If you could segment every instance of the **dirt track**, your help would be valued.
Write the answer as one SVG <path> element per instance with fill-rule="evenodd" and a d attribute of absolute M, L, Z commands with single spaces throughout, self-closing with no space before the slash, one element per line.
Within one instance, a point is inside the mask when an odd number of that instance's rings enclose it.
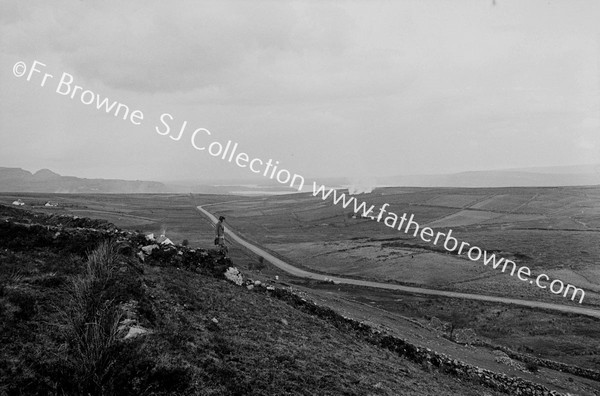
<path fill-rule="evenodd" d="M 431 295 L 468 299 L 511 304 L 535 308 L 539 308 L 584 315 L 593 317 L 600 318 L 600 310 L 542 302 L 501 297 L 472 294 L 404 286 L 400 285 L 353 279 L 346 278 L 328 275 L 327 278 L 340 283 L 363 286 Z M 232 239 L 277 267 L 293 275 L 304 278 L 320 280 L 325 279 L 324 275 L 307 271 L 294 267 L 257 246 L 248 242 L 237 235 L 227 226 L 227 235 Z M 219 220 L 209 212 L 202 208 L 202 206 L 197 206 L 197 209 L 215 223 Z"/>

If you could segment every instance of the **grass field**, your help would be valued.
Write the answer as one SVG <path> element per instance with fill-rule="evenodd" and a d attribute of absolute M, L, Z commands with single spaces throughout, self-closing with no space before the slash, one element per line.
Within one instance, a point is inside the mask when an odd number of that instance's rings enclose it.
<path fill-rule="evenodd" d="M 590 187 L 567 188 L 434 189 L 416 189 L 385 188 L 357 197 L 377 207 L 389 202 L 389 211 L 414 215 L 417 222 L 443 232 L 452 229 L 457 238 L 487 250 L 501 252 L 502 256 L 569 283 L 586 289 L 586 304 L 599 305 L 600 279 L 596 276 L 600 254 L 600 228 L 598 224 L 600 188 Z M 300 195 L 249 199 L 242 202 L 211 206 L 213 211 L 227 213 L 231 226 L 297 263 L 306 257 L 317 258 L 309 266 L 314 269 L 342 275 L 352 274 L 414 283 L 430 286 L 441 286 L 476 292 L 487 290 L 492 294 L 511 295 L 557 302 L 562 300 L 548 292 L 542 293 L 534 288 L 464 259 L 448 255 L 441 251 L 432 251 L 433 245 L 373 221 L 350 218 L 350 211 L 306 194 Z M 397 238 L 398 246 L 375 240 Z"/>

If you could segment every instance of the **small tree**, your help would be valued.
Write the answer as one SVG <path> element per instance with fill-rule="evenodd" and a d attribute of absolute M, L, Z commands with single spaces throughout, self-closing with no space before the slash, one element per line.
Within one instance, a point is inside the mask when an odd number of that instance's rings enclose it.
<path fill-rule="evenodd" d="M 182 246 L 186 247 L 189 246 L 189 241 L 186 239 L 185 238 L 182 242 Z"/>
<path fill-rule="evenodd" d="M 261 270 L 265 268 L 264 259 L 262 256 L 259 256 L 258 259 L 258 263 L 256 265 L 256 269 Z"/>
<path fill-rule="evenodd" d="M 473 316 L 469 313 L 462 312 L 455 308 L 450 315 L 450 339 L 454 338 L 452 337 L 455 330 L 460 328 L 464 328 L 474 320 Z"/>

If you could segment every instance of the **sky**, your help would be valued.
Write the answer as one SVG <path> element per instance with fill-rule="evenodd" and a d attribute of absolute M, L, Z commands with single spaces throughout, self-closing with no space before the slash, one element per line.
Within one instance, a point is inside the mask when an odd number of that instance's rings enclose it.
<path fill-rule="evenodd" d="M 208 153 L 208 144 L 232 142 L 251 159 L 279 161 L 279 168 L 309 178 L 342 176 L 356 180 L 403 174 L 432 174 L 482 170 L 600 163 L 600 23 L 600 2 L 593 0 L 531 1 L 477 0 L 435 1 L 146 1 L 1 1 L 0 9 L 0 166 L 23 168 L 30 171 L 47 168 L 64 175 L 94 178 L 113 178 L 168 181 L 232 178 L 254 180 L 262 175 Z M 96 101 L 106 99 L 129 106 L 127 119 L 97 108 Z M 160 116 L 168 112 L 169 134 Z M 175 140 L 183 123 L 188 122 L 179 140 Z M 144 120 L 130 116 L 137 109 Z"/>

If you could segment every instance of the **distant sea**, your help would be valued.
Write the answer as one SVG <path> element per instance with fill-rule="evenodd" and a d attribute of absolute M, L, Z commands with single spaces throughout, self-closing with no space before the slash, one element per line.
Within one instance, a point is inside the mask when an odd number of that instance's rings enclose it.
<path fill-rule="evenodd" d="M 313 192 L 313 188 L 312 183 L 307 183 L 300 192 L 296 188 L 282 189 L 281 186 L 269 186 L 253 184 L 223 185 L 211 185 L 210 187 L 224 194 L 239 195 L 265 196 L 274 195 L 296 194 L 301 192 L 304 193 Z M 327 186 L 327 188 L 340 189 L 347 189 L 348 186 L 339 185 L 335 186 Z"/>

